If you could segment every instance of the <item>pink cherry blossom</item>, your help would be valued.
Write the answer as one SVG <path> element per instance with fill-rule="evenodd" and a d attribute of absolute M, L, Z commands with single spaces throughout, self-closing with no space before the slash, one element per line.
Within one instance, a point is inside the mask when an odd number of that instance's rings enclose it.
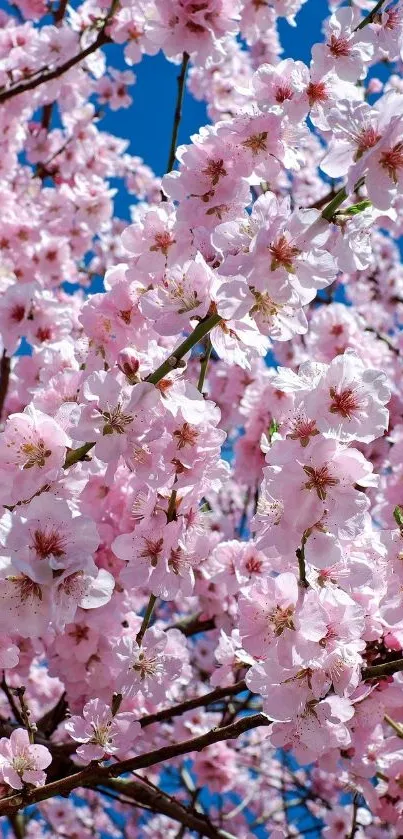
<path fill-rule="evenodd" d="M 46 780 L 46 775 L 44 771 L 52 761 L 52 757 L 48 749 L 44 746 L 30 743 L 28 732 L 24 729 L 18 728 L 11 733 L 9 739 L 3 736 L 0 740 L 0 771 L 3 781 L 11 787 L 18 790 L 23 789 L 24 784 L 31 784 L 35 786 L 42 786 Z"/>
<path fill-rule="evenodd" d="M 131 712 L 118 713 L 113 716 L 111 710 L 105 703 L 98 699 L 93 699 L 83 707 L 83 716 L 71 716 L 65 726 L 66 730 L 75 741 L 84 744 L 77 748 L 77 754 L 85 762 L 102 759 L 113 754 L 124 755 L 132 746 L 141 729 Z"/>

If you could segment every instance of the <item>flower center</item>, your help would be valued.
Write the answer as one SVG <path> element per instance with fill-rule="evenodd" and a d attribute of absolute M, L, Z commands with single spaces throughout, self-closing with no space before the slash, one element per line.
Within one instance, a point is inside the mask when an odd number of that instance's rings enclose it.
<path fill-rule="evenodd" d="M 318 102 L 325 102 L 328 98 L 328 94 L 327 89 L 325 84 L 322 80 L 321 82 L 310 82 L 307 87 L 306 91 L 309 101 L 311 107 Z"/>
<path fill-rule="evenodd" d="M 262 569 L 262 562 L 258 557 L 250 556 L 245 563 L 245 568 L 249 574 L 254 574 L 261 573 Z"/>
<path fill-rule="evenodd" d="M 170 569 L 174 574 L 179 575 L 182 569 L 185 570 L 189 564 L 181 547 L 179 546 L 175 549 L 171 549 L 170 554 L 168 561 L 168 565 Z"/>
<path fill-rule="evenodd" d="M 33 532 L 33 544 L 29 547 L 34 550 L 40 559 L 45 559 L 52 555 L 58 557 L 65 555 L 65 538 L 54 528 L 47 529 L 42 530 L 38 529 Z"/>
<path fill-rule="evenodd" d="M 46 465 L 46 459 L 52 454 L 51 450 L 45 448 L 45 444 L 43 440 L 39 440 L 37 443 L 29 442 L 21 444 L 19 451 L 25 461 L 22 469 L 28 469 L 35 466 L 42 467 Z"/>
<path fill-rule="evenodd" d="M 276 91 L 275 98 L 278 103 L 283 103 L 284 101 L 292 99 L 293 95 L 293 91 L 291 85 L 288 83 L 284 83 L 278 87 Z"/>
<path fill-rule="evenodd" d="M 166 257 L 170 246 L 175 243 L 175 239 L 170 232 L 166 231 L 155 234 L 154 239 L 155 244 L 150 247 L 150 251 L 161 251 Z"/>
<path fill-rule="evenodd" d="M 286 436 L 293 440 L 299 440 L 300 444 L 305 448 L 309 444 L 310 438 L 319 434 L 317 429 L 315 420 L 310 420 L 306 418 L 299 418 L 294 422 L 292 432 Z"/>
<path fill-rule="evenodd" d="M 24 750 L 14 757 L 12 761 L 12 765 L 16 772 L 21 775 L 27 770 L 35 770 L 35 765 L 34 761 L 28 751 L 29 750 Z"/>
<path fill-rule="evenodd" d="M 379 140 L 381 136 L 376 130 L 374 126 L 367 126 L 359 133 L 357 137 L 358 147 L 357 154 L 360 155 L 365 151 L 373 147 Z"/>
<path fill-rule="evenodd" d="M 42 591 L 40 586 L 28 577 L 22 574 L 23 575 L 8 576 L 7 580 L 13 583 L 17 588 L 19 597 L 22 603 L 32 598 L 35 598 L 41 601 L 42 599 Z"/>
<path fill-rule="evenodd" d="M 308 475 L 309 479 L 303 486 L 309 490 L 313 489 L 315 490 L 320 500 L 326 500 L 327 488 L 336 486 L 340 483 L 339 479 L 332 477 L 326 464 L 317 468 L 306 466 L 302 467 L 307 476 Z"/>
<path fill-rule="evenodd" d="M 10 313 L 10 319 L 16 323 L 20 323 L 23 319 L 25 314 L 25 307 L 21 304 L 16 304 L 13 308 Z"/>
<path fill-rule="evenodd" d="M 385 150 L 380 157 L 380 165 L 387 170 L 389 176 L 396 184 L 398 179 L 398 170 L 403 167 L 403 141 L 399 142 L 389 149 Z"/>
<path fill-rule="evenodd" d="M 360 402 L 355 392 L 350 387 L 338 393 L 334 388 L 330 388 L 330 396 L 332 401 L 329 409 L 330 413 L 339 414 L 345 418 L 351 420 L 352 416 L 360 407 Z"/>
<path fill-rule="evenodd" d="M 337 37 L 336 35 L 332 34 L 327 44 L 328 47 L 331 54 L 337 58 L 342 57 L 349 57 L 351 49 L 347 38 L 341 36 Z"/>
<path fill-rule="evenodd" d="M 272 257 L 271 268 L 272 271 L 276 270 L 280 266 L 285 268 L 290 273 L 295 273 L 294 262 L 295 258 L 300 254 L 300 250 L 289 242 L 283 234 L 280 238 L 269 247 L 269 251 Z"/>
<path fill-rule="evenodd" d="M 163 547 L 164 541 L 163 537 L 156 540 L 151 540 L 153 539 L 143 537 L 144 548 L 140 555 L 141 558 L 149 559 L 152 567 L 156 567 L 158 563 Z"/>
<path fill-rule="evenodd" d="M 283 608 L 277 605 L 270 615 L 270 620 L 273 626 L 274 630 L 276 636 L 280 636 L 285 629 L 289 629 L 294 630 L 295 628 L 293 621 L 294 607 L 290 605 L 290 606 Z"/>
<path fill-rule="evenodd" d="M 243 146 L 251 151 L 253 155 L 256 155 L 267 150 L 267 145 L 266 140 L 269 132 L 265 131 L 253 135 L 248 138 L 242 142 L 242 146 Z"/>
<path fill-rule="evenodd" d="M 118 405 L 110 411 L 105 411 L 101 413 L 106 422 L 103 429 L 103 435 L 118 434 L 123 434 L 125 431 L 127 426 L 133 421 L 133 417 L 131 415 L 127 415 L 122 412 L 122 407 L 119 402 Z"/>
<path fill-rule="evenodd" d="M 226 176 L 227 172 L 224 166 L 224 159 L 214 160 L 210 159 L 206 167 L 201 172 L 211 179 L 213 186 L 217 185 L 221 177 Z"/>
<path fill-rule="evenodd" d="M 145 653 L 141 652 L 140 651 L 137 661 L 133 662 L 132 669 L 139 674 L 142 681 L 147 677 L 151 676 L 155 676 L 161 668 L 161 663 L 158 662 L 158 658 L 155 656 L 146 657 Z"/>
<path fill-rule="evenodd" d="M 173 436 L 177 439 L 177 448 L 180 449 L 184 448 L 186 445 L 193 446 L 196 442 L 199 435 L 197 429 L 185 421 L 180 428 L 173 432 Z"/>

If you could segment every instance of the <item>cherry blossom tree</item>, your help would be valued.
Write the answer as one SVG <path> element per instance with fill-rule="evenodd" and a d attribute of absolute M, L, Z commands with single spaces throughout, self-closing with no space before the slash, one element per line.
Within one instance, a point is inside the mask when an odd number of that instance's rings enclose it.
<path fill-rule="evenodd" d="M 17 839 L 110 837 L 114 839 L 237 839 L 323 836 L 327 839 L 399 839 L 403 834 L 403 272 L 398 245 L 403 226 L 403 0 L 333 0 L 308 63 L 283 56 L 277 21 L 297 25 L 302 0 L 57 0 L 16 0 L 0 10 L 0 341 L 0 670 L 0 831 Z M 103 114 L 130 106 L 135 64 L 160 52 L 178 68 L 178 82 L 163 178 L 128 150 L 128 141 L 104 131 Z M 177 145 L 185 92 L 206 103 L 209 122 L 184 145 Z M 132 196 L 131 225 L 115 216 L 112 182 Z M 120 70 L 110 64 L 110 45 L 121 51 Z"/>

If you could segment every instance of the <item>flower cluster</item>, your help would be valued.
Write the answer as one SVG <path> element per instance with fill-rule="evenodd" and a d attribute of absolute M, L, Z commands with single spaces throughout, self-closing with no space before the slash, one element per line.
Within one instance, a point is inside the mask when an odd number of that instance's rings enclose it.
<path fill-rule="evenodd" d="M 22 826 L 27 839 L 99 835 L 130 839 L 205 836 L 339 836 L 398 839 L 403 833 L 403 618 L 402 375 L 403 275 L 398 242 L 403 230 L 403 86 L 398 73 L 403 54 L 402 0 L 332 2 L 321 39 L 302 60 L 282 56 L 278 20 L 293 26 L 307 13 L 316 15 L 315 2 L 298 0 L 133 0 L 48 4 L 40 0 L 18 0 L 0 15 L 0 194 L 0 608 L 0 812 L 20 836 L 19 809 L 30 808 Z M 132 66 L 160 52 L 180 69 L 168 170 L 161 178 L 103 125 L 104 114 L 131 107 Z M 206 105 L 210 121 L 175 150 L 185 88 Z M 115 216 L 114 197 L 123 188 L 134 198 L 128 221 Z"/>

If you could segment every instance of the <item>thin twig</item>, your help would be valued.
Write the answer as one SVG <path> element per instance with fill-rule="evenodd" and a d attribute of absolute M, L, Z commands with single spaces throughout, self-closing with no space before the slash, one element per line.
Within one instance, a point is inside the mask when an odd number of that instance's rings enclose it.
<path fill-rule="evenodd" d="M 353 811 L 352 824 L 350 832 L 348 835 L 348 839 L 354 839 L 354 838 L 359 826 L 357 821 L 358 807 L 358 800 L 359 796 L 356 792 L 353 799 Z"/>
<path fill-rule="evenodd" d="M 4 406 L 7 395 L 9 383 L 10 373 L 10 359 L 7 355 L 4 349 L 1 359 L 0 364 L 0 419 L 1 421 Z"/>
<path fill-rule="evenodd" d="M 188 53 L 184 52 L 182 59 L 181 69 L 177 79 L 177 83 L 178 87 L 176 104 L 174 116 L 172 132 L 170 148 L 166 171 L 169 172 L 172 170 L 174 163 L 178 137 L 179 127 L 182 115 L 182 109 L 185 85 L 186 74 L 190 57 Z"/>
<path fill-rule="evenodd" d="M 200 373 L 197 388 L 202 394 L 205 381 L 208 365 L 212 350 L 212 345 L 211 340 L 209 334 L 206 338 L 206 345 L 205 350 L 200 360 Z"/>
<path fill-rule="evenodd" d="M 151 593 L 142 622 L 140 629 L 136 636 L 136 641 L 139 647 L 142 645 L 143 638 L 146 631 L 150 622 L 157 598 Z"/>
<path fill-rule="evenodd" d="M 185 341 L 175 350 L 171 354 L 157 369 L 146 378 L 146 381 L 156 384 L 173 370 L 180 366 L 180 362 L 189 351 L 198 343 L 216 326 L 222 321 L 222 317 L 216 313 L 214 313 L 199 323 Z"/>
<path fill-rule="evenodd" d="M 367 25 L 373 22 L 374 18 L 381 9 L 382 5 L 384 4 L 385 0 L 378 0 L 378 1 L 369 14 L 355 27 L 354 32 L 358 31 L 362 29 Z"/>
<path fill-rule="evenodd" d="M 157 722 L 165 721 L 185 713 L 196 708 L 209 706 L 217 702 L 222 698 L 228 696 L 233 696 L 248 689 L 244 679 L 232 685 L 214 690 L 201 696 L 195 697 L 170 708 L 164 709 L 153 714 L 142 717 L 139 721 L 142 727 L 148 726 Z"/>

